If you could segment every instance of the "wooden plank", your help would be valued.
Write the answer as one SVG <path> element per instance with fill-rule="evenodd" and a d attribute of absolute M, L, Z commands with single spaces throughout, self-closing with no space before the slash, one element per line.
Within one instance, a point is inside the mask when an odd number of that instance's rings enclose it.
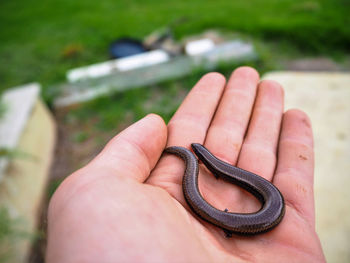
<path fill-rule="evenodd" d="M 197 56 L 179 56 L 171 59 L 167 62 L 150 66 L 122 72 L 114 71 L 114 73 L 103 77 L 59 85 L 51 88 L 51 93 L 59 93 L 54 102 L 54 107 L 64 107 L 76 104 L 96 98 L 96 97 L 106 95 L 116 91 L 120 91 L 137 87 L 150 85 L 160 82 L 185 76 L 200 68 L 205 69 L 213 69 L 223 62 L 236 63 L 244 61 L 255 60 L 257 56 L 251 44 L 239 41 L 232 41 L 217 46 L 215 49 Z"/>

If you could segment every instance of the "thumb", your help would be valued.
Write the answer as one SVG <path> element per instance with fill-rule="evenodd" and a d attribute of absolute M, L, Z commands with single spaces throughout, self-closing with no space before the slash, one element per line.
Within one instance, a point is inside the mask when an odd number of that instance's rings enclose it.
<path fill-rule="evenodd" d="M 139 182 L 144 182 L 147 178 L 159 159 L 166 144 L 167 136 L 167 129 L 166 125 L 161 117 L 155 114 L 150 114 L 132 125 L 114 137 L 105 147 L 102 151 L 86 168 L 100 171 L 103 174 L 107 173 L 117 177 L 127 177 L 138 181 Z"/>

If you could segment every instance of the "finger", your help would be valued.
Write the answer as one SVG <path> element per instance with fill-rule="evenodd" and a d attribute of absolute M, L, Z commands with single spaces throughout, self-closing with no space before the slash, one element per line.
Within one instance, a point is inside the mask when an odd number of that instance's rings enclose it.
<path fill-rule="evenodd" d="M 89 173 L 95 176 L 100 176 L 104 173 L 114 176 L 129 178 L 140 182 L 144 182 L 156 164 L 166 144 L 167 132 L 166 126 L 162 118 L 154 114 L 150 114 L 121 132 L 110 141 L 99 155 L 85 168 L 88 169 L 93 169 L 100 172 L 96 173 Z"/>
<path fill-rule="evenodd" d="M 207 135 L 205 142 L 205 146 L 216 156 L 220 159 L 235 165 L 236 163 L 246 131 L 255 99 L 259 76 L 255 69 L 248 67 L 240 67 L 233 72 L 225 90 Z M 233 212 L 246 212 L 237 205 L 237 196 L 240 192 L 235 186 L 221 180 L 218 180 L 204 169 L 201 169 L 200 183 L 199 186 L 201 192 L 206 200 L 220 210 L 228 209 Z"/>
<path fill-rule="evenodd" d="M 215 73 L 209 73 L 202 77 L 190 92 L 168 124 L 168 146 L 176 145 L 177 146 L 183 146 L 189 148 L 191 143 L 198 142 L 203 143 L 209 126 L 221 97 L 225 84 L 225 79 L 221 74 Z M 159 186 L 165 189 L 179 201 L 183 203 L 183 197 L 181 193 L 181 182 L 184 171 L 184 163 L 180 159 L 170 155 L 166 155 L 160 161 L 147 182 L 151 184 Z"/>
<path fill-rule="evenodd" d="M 255 98 L 257 85 L 259 80 L 259 75 L 253 68 L 247 67 L 240 67 L 233 72 L 228 83 L 212 123 L 208 131 L 207 137 L 205 141 L 205 146 L 216 156 L 221 159 L 233 164 L 236 163 L 241 146 L 249 121 Z"/>
<path fill-rule="evenodd" d="M 188 95 L 168 124 L 168 146 L 175 145 L 189 147 L 192 142 L 203 142 L 210 124 L 219 102 L 226 82 L 224 77 L 218 73 L 209 73 L 202 77 Z"/>
<path fill-rule="evenodd" d="M 268 180 L 271 180 L 275 171 L 277 147 L 280 131 L 281 122 L 283 113 L 283 102 L 284 96 L 282 87 L 277 82 L 265 80 L 259 84 L 257 97 L 249 126 L 248 131 L 241 150 L 238 163 L 239 167 L 259 175 Z"/>
<path fill-rule="evenodd" d="M 314 164 L 313 139 L 311 124 L 309 119 L 306 114 L 298 110 L 289 110 L 284 114 L 278 152 L 278 163 L 273 182 L 280 190 L 284 197 L 286 205 L 290 207 L 296 211 L 312 225 L 314 226 L 315 219 L 314 208 L 313 178 Z"/>

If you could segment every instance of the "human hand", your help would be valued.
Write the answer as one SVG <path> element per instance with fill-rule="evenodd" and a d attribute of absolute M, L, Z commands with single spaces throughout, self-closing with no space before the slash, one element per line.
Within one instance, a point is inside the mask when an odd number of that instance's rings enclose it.
<path fill-rule="evenodd" d="M 246 67 L 236 69 L 227 84 L 221 74 L 213 73 L 205 75 L 191 91 L 167 126 L 157 115 L 149 115 L 117 135 L 93 161 L 67 178 L 55 193 L 50 203 L 48 221 L 48 235 L 47 262 L 256 262 L 324 262 L 324 256 L 315 228 L 313 185 L 313 143 L 311 126 L 308 118 L 302 111 L 292 110 L 283 113 L 283 89 L 274 81 L 260 81 L 256 70 Z M 203 221 L 193 214 L 184 200 L 182 189 L 182 179 L 184 171 L 184 162 L 172 155 L 165 155 L 160 159 L 164 147 L 173 145 L 189 147 L 192 142 L 202 143 L 218 158 L 259 175 L 273 182 L 283 194 L 286 205 L 286 214 L 281 223 L 271 231 L 260 235 L 247 237 L 235 235 L 227 239 L 221 229 Z M 199 179 L 200 189 L 205 199 L 218 209 L 239 212 L 256 212 L 261 205 L 241 189 L 236 186 L 215 178 L 201 166 Z"/>

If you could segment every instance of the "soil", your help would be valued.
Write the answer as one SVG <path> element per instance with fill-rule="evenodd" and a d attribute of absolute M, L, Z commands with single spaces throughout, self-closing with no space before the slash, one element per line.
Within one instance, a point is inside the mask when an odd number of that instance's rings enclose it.
<path fill-rule="evenodd" d="M 317 58 L 310 58 L 298 59 L 287 61 L 283 63 L 286 69 L 286 70 L 297 71 L 339 71 L 343 69 L 343 66 L 340 65 L 329 58 L 321 57 Z"/>

